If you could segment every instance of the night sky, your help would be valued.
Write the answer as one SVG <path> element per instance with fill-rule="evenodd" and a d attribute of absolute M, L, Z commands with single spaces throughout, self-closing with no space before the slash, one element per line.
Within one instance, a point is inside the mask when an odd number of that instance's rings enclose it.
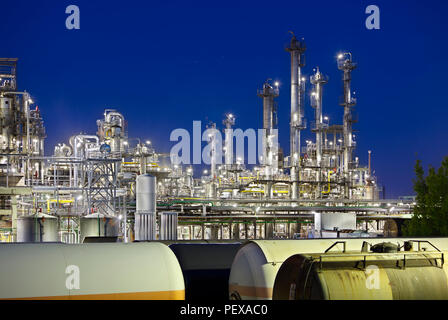
<path fill-rule="evenodd" d="M 150 139 L 158 151 L 168 152 L 173 144 L 168 138 L 174 128 L 192 129 L 192 120 L 215 121 L 220 128 L 225 113 L 232 112 L 237 116 L 236 128 L 258 128 L 262 126 L 262 103 L 255 93 L 268 77 L 280 82 L 279 113 L 279 143 L 289 155 L 290 57 L 284 49 L 290 41 L 289 29 L 304 38 L 307 44 L 305 74 L 309 76 L 317 65 L 331 79 L 324 89 L 323 110 L 333 124 L 342 122 L 343 108 L 337 104 L 342 91 L 341 76 L 336 64 L 336 54 L 341 51 L 351 51 L 359 67 L 354 71 L 352 86 L 359 101 L 355 110 L 360 118 L 356 128 L 357 154 L 362 164 L 367 164 L 367 151 L 372 149 L 372 164 L 381 185 L 385 185 L 387 198 L 412 194 L 413 167 L 416 159 L 421 159 L 425 165 L 439 166 L 448 149 L 447 57 L 448 1 L 400 1 L 384 0 L 362 1 L 203 1 L 56 1 L 2 0 L 0 19 L 1 44 L 0 57 L 19 57 L 19 89 L 29 91 L 41 109 L 47 130 L 46 154 L 52 154 L 55 143 L 66 142 L 71 135 L 82 132 L 96 133 L 96 119 L 101 118 L 104 108 L 114 108 L 123 113 L 129 125 L 129 136 Z M 81 30 L 67 30 L 65 8 L 71 4 L 79 5 L 81 13 Z M 365 8 L 372 3 L 380 7 L 380 30 L 367 30 L 365 26 Z M 312 121 L 313 111 L 307 98 L 305 111 L 307 120 Z M 313 137 L 308 130 L 302 141 Z"/>

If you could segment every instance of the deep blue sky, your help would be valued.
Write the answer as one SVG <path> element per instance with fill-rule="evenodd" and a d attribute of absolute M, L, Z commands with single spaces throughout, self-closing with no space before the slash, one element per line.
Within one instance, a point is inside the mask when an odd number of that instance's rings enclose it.
<path fill-rule="evenodd" d="M 152 140 L 158 150 L 168 152 L 173 144 L 169 140 L 170 132 L 176 128 L 191 129 L 193 120 L 213 120 L 220 125 L 224 114 L 232 111 L 237 117 L 237 128 L 260 128 L 262 119 L 261 100 L 255 94 L 267 77 L 281 82 L 281 95 L 279 99 L 279 129 L 281 146 L 289 153 L 289 54 L 283 50 L 290 40 L 289 29 L 305 39 L 307 45 L 305 74 L 309 75 L 316 65 L 331 78 L 325 89 L 323 112 L 334 122 L 342 123 L 342 108 L 337 104 L 341 91 L 341 77 L 334 58 L 340 50 L 350 50 L 359 68 L 353 73 L 353 88 L 358 96 L 357 153 L 363 163 L 367 163 L 367 150 L 372 149 L 373 166 L 381 184 L 385 184 L 388 198 L 412 193 L 413 164 L 418 157 L 427 165 L 439 166 L 448 149 L 448 105 L 446 96 L 448 71 L 447 55 L 448 1 L 403 1 L 383 0 L 361 1 L 203 1 L 91 1 L 17 0 L 2 1 L 0 17 L 1 44 L 0 57 L 19 57 L 19 88 L 30 92 L 42 111 L 48 135 L 45 153 L 51 153 L 55 143 L 67 141 L 70 135 L 81 132 L 94 133 L 104 108 L 116 108 L 124 114 L 129 124 L 129 136 Z M 81 30 L 65 29 L 65 7 L 70 4 L 79 5 L 81 13 Z M 381 30 L 365 29 L 365 8 L 370 4 L 377 4 L 381 11 Z M 306 117 L 311 120 L 313 112 L 307 100 Z"/>

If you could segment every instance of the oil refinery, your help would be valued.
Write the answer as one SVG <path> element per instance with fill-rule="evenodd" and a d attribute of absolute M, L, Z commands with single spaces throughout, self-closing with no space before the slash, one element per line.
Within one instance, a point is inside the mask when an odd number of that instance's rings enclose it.
<path fill-rule="evenodd" d="M 235 156 L 231 129 L 235 124 L 237 115 L 227 114 L 223 121 L 225 134 L 223 153 L 212 147 L 210 169 L 194 176 L 194 167 L 174 163 L 169 155 L 157 152 L 150 142 L 128 136 L 128 125 L 121 112 L 106 108 L 102 119 L 97 120 L 97 133 L 73 135 L 68 141 L 59 143 L 51 156 L 44 155 L 45 129 L 39 108 L 34 106 L 31 94 L 17 88 L 17 59 L 0 59 L 0 99 L 2 128 L 1 141 L 1 233 L 3 241 L 29 242 L 60 241 L 66 243 L 82 243 L 85 238 L 98 236 L 117 237 L 120 241 L 147 240 L 286 239 L 316 237 L 336 237 L 390 235 L 397 235 L 401 222 L 412 214 L 413 199 L 382 199 L 382 192 L 372 171 L 369 152 L 367 165 L 362 165 L 355 153 L 356 143 L 352 125 L 358 120 L 353 112 L 356 102 L 351 86 L 352 73 L 357 69 L 350 52 L 342 53 L 338 56 L 336 66 L 342 73 L 343 90 L 340 102 L 342 124 L 331 124 L 323 114 L 325 103 L 322 99 L 324 87 L 329 80 L 317 66 L 308 80 L 304 76 L 306 45 L 293 35 L 287 50 L 291 59 L 290 155 L 284 157 L 282 148 L 275 145 L 278 133 L 276 99 L 279 95 L 279 87 L 268 80 L 258 92 L 263 120 L 264 135 L 260 164 L 250 168 Z M 315 116 L 308 124 L 304 117 L 308 92 L 310 104 Z M 303 141 L 301 133 L 310 129 L 316 139 Z M 210 126 L 216 130 L 216 122 Z M 213 136 L 209 143 L 213 145 Z"/>
<path fill-rule="evenodd" d="M 341 123 L 332 123 L 324 115 L 327 101 L 323 101 L 325 86 L 330 80 L 319 67 L 315 67 L 310 78 L 305 77 L 306 43 L 293 34 L 285 54 L 290 56 L 290 110 L 289 155 L 278 144 L 279 85 L 268 79 L 258 91 L 260 113 L 263 117 L 261 150 L 257 165 L 249 166 L 236 155 L 233 131 L 239 114 L 226 114 L 220 130 L 215 120 L 207 128 L 225 135 L 220 145 L 216 135 L 209 134 L 210 165 L 206 170 L 179 162 L 175 155 L 158 152 L 151 142 L 128 135 L 128 124 L 121 110 L 107 109 L 96 122 L 97 132 L 76 134 L 56 145 L 51 156 L 44 152 L 46 133 L 40 110 L 34 103 L 32 94 L 18 87 L 17 58 L 0 58 L 0 105 L 1 111 L 0 198 L 0 263 L 3 271 L 0 277 L 0 298 L 5 299 L 222 299 L 448 299 L 447 266 L 443 264 L 448 242 L 445 238 L 399 239 L 402 222 L 412 217 L 414 198 L 386 199 L 372 168 L 371 151 L 364 157 L 357 157 L 354 127 L 358 119 L 354 110 L 357 103 L 351 84 L 352 76 L 356 77 L 356 63 L 350 52 L 339 53 L 334 67 L 340 70 L 343 90 L 339 99 Z M 381 287 L 375 291 L 365 285 L 372 267 L 379 271 Z M 82 270 L 81 280 L 68 281 L 67 275 Z M 314 119 L 305 119 L 305 108 L 312 110 Z M 307 130 L 315 137 L 304 141 L 303 134 Z M 34 277 L 35 264 L 39 265 L 40 277 Z M 216 284 L 213 288 L 207 287 L 211 280 Z"/>

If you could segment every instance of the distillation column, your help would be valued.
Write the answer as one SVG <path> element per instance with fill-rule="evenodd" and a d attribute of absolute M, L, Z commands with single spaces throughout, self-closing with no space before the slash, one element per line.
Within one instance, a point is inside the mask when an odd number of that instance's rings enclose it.
<path fill-rule="evenodd" d="M 323 87 L 328 81 L 327 77 L 320 72 L 318 67 L 315 74 L 310 77 L 310 80 L 314 87 L 312 94 L 311 104 L 315 109 L 315 127 L 314 129 L 316 133 L 316 166 L 320 167 L 322 162 L 322 129 L 323 125 L 322 116 L 322 107 Z"/>
<path fill-rule="evenodd" d="M 224 149 L 225 155 L 225 166 L 227 170 L 230 170 L 232 166 L 233 162 L 233 131 L 232 127 L 235 123 L 235 117 L 231 114 L 227 114 L 225 120 L 224 118 L 223 123 L 225 126 L 225 145 Z"/>
<path fill-rule="evenodd" d="M 210 170 L 211 178 L 209 191 L 206 195 L 211 198 L 215 198 L 217 189 L 216 183 L 217 173 L 216 169 L 219 158 L 219 163 L 223 162 L 222 161 L 222 155 L 221 150 L 218 149 L 218 142 L 221 146 L 222 141 L 221 137 L 217 129 L 215 123 L 211 123 L 207 126 L 208 136 L 208 140 L 210 147 Z M 217 141 L 218 137 L 220 140 L 219 142 Z"/>
<path fill-rule="evenodd" d="M 286 49 L 291 55 L 291 105 L 290 140 L 291 177 L 292 185 L 291 199 L 297 199 L 299 194 L 298 191 L 299 172 L 300 162 L 300 131 L 305 128 L 303 120 L 304 112 L 303 98 L 304 94 L 304 80 L 301 75 L 301 68 L 305 65 L 304 60 L 304 53 L 306 49 L 305 43 L 296 39 L 295 35 L 291 32 L 293 36 L 291 40 L 290 47 Z"/>
<path fill-rule="evenodd" d="M 351 72 L 356 68 L 356 64 L 352 62 L 352 57 L 351 53 L 343 53 L 338 56 L 338 69 L 343 70 L 343 88 L 344 92 L 343 101 L 339 104 L 344 107 L 343 129 L 344 143 L 343 171 L 345 180 L 344 194 L 345 198 L 350 198 L 349 189 L 350 173 L 353 155 L 352 154 L 354 149 L 352 135 L 352 123 L 353 121 L 351 112 L 356 103 L 356 99 L 351 96 Z"/>
<path fill-rule="evenodd" d="M 263 99 L 263 126 L 264 134 L 262 162 L 265 169 L 265 179 L 272 179 L 276 166 L 276 160 L 278 160 L 278 135 L 276 113 L 275 103 L 274 99 L 279 96 L 279 90 L 277 84 L 275 88 L 267 81 L 263 84 L 263 89 L 259 91 L 258 96 Z"/>

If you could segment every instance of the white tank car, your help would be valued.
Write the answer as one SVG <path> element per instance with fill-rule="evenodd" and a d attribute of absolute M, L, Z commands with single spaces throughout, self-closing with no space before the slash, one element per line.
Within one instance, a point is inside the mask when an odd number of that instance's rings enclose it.
<path fill-rule="evenodd" d="M 160 243 L 99 243 L 70 245 L 57 243 L 33 244 L 10 243 L 0 245 L 0 265 L 2 271 L 0 277 L 0 299 L 55 299 L 59 300 L 72 299 L 90 300 L 113 299 L 125 300 L 129 299 L 150 300 L 183 300 L 185 296 L 184 280 L 180 266 L 176 257 L 169 247 Z"/>
<path fill-rule="evenodd" d="M 385 242 L 397 243 L 401 246 L 408 240 L 415 240 L 415 238 L 363 238 L 351 239 L 343 238 L 336 239 L 313 239 L 291 240 L 259 240 L 249 241 L 240 248 L 236 255 L 232 264 L 229 280 L 229 293 L 230 299 L 255 300 L 268 300 L 272 299 L 274 283 L 277 274 L 283 262 L 293 255 L 304 253 L 322 253 L 333 245 L 335 246 L 329 251 L 341 252 L 344 248 L 343 242 L 345 242 L 345 251 L 360 251 L 364 241 L 373 244 Z M 443 251 L 448 250 L 448 238 L 418 238 L 418 240 L 426 240 L 430 242 L 439 249 Z M 427 247 L 430 251 L 433 247 L 426 243 L 422 243 L 422 247 Z"/>

